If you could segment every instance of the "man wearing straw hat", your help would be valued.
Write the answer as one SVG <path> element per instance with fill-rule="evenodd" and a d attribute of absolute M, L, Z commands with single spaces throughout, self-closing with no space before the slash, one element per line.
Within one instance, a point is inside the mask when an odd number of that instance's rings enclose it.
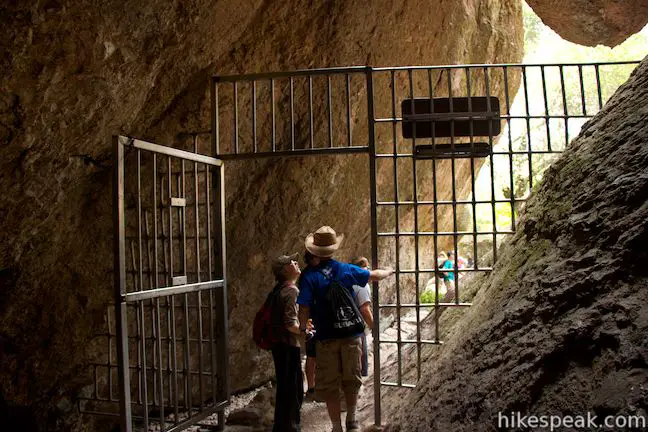
<path fill-rule="evenodd" d="M 354 432 L 360 430 L 355 417 L 358 393 L 362 384 L 361 371 L 361 332 L 342 339 L 326 332 L 329 327 L 326 322 L 325 299 L 329 289 L 336 289 L 342 286 L 353 292 L 352 285 L 364 286 L 371 281 L 381 280 L 393 274 L 392 268 L 369 270 L 335 260 L 333 256 L 338 249 L 344 238 L 343 234 L 338 235 L 330 226 L 324 226 L 306 237 L 305 244 L 306 249 L 321 261 L 318 266 L 304 270 L 300 279 L 300 291 L 297 301 L 299 305 L 299 323 L 306 323 L 312 314 L 314 327 L 317 331 L 316 336 L 317 365 L 316 398 L 326 402 L 329 416 L 333 426 L 333 432 L 342 432 L 340 394 L 340 387 L 344 393 L 347 404 L 346 432 Z M 331 284 L 332 279 L 337 283 Z"/>

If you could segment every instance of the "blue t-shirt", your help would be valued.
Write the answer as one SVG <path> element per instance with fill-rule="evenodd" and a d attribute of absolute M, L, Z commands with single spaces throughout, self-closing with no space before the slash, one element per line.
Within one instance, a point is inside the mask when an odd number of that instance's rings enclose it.
<path fill-rule="evenodd" d="M 455 276 L 454 272 L 446 272 L 443 276 L 444 281 L 454 281 L 455 277 Z M 441 268 L 444 269 L 449 269 L 454 270 L 454 266 L 451 260 L 446 260 Z"/>
<path fill-rule="evenodd" d="M 320 325 L 320 321 L 323 312 L 320 309 L 322 302 L 314 302 L 315 298 L 323 298 L 330 283 L 330 279 L 334 279 L 350 289 L 354 285 L 364 286 L 368 283 L 370 272 L 367 270 L 351 264 L 344 263 L 331 259 L 320 263 L 318 267 L 309 267 L 302 272 L 299 284 L 299 295 L 297 299 L 298 304 L 310 307 L 310 312 L 316 332 L 316 339 L 320 340 L 329 339 L 330 336 L 321 331 L 325 327 Z"/>

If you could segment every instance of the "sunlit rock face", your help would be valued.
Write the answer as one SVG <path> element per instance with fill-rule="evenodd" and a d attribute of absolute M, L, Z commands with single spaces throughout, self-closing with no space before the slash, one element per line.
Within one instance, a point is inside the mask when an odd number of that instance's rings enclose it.
<path fill-rule="evenodd" d="M 648 274 L 646 270 L 648 227 L 648 128 L 644 120 L 648 112 L 648 58 L 644 60 L 627 82 L 620 88 L 596 117 L 584 126 L 579 136 L 547 172 L 542 183 L 528 202 L 517 232 L 509 243 L 502 247 L 498 262 L 476 296 L 474 304 L 457 324 L 444 346 L 426 362 L 418 388 L 410 394 L 389 430 L 396 431 L 493 431 L 502 429 L 523 430 L 516 415 L 596 416 L 600 426 L 609 415 L 626 422 L 631 418 L 645 417 L 648 382 L 648 352 L 645 335 L 648 330 Z M 595 429 L 585 422 L 585 429 Z"/>
<path fill-rule="evenodd" d="M 648 3 L 644 0 L 626 0 L 622 1 L 608 0 L 528 0 L 527 2 L 544 23 L 550 27 L 565 39 L 578 44 L 589 46 L 604 45 L 612 47 L 620 44 L 630 36 L 640 31 L 648 22 Z"/>
<path fill-rule="evenodd" d="M 95 330 L 104 328 L 104 304 L 112 299 L 112 231 L 110 135 L 120 133 L 145 138 L 162 144 L 183 146 L 175 140 L 181 132 L 209 129 L 208 78 L 215 73 L 241 73 L 346 65 L 390 65 L 518 62 L 522 57 L 522 10 L 517 0 L 468 0 L 460 3 L 439 1 L 417 2 L 368 1 L 358 2 L 306 2 L 217 1 L 115 2 L 13 2 L 0 7 L 2 43 L 0 101 L 0 168 L 3 190 L 0 199 L 3 239 L 0 249 L 2 292 L 0 299 L 0 409 L 3 418 L 19 419 L 27 430 L 82 430 L 91 426 L 74 415 L 77 390 L 89 384 L 84 362 L 97 346 L 89 344 Z M 233 390 L 255 384 L 271 376 L 270 358 L 254 347 L 249 334 L 253 314 L 271 283 L 268 256 L 301 248 L 306 234 L 325 223 L 348 235 L 340 257 L 369 252 L 369 175 L 366 155 L 231 163 L 227 165 L 227 220 L 232 380 Z M 351 113 L 356 143 L 366 141 L 366 102 L 357 102 Z M 391 90 L 384 82 L 375 95 L 385 101 Z M 435 84 L 439 95 L 447 93 L 447 82 L 441 79 Z M 492 82 L 492 93 L 501 94 L 502 82 Z M 407 82 L 403 75 L 396 82 L 404 92 Z M 477 77 L 474 89 L 484 88 Z"/>

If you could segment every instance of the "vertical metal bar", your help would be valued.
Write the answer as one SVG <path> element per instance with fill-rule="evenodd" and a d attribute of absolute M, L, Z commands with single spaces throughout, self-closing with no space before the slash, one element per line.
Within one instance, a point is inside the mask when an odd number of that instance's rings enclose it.
<path fill-rule="evenodd" d="M 257 97 L 256 86 L 256 81 L 252 81 L 252 121 L 253 143 L 253 152 L 256 153 L 257 151 L 257 129 L 256 108 L 256 101 Z"/>
<path fill-rule="evenodd" d="M 292 75 L 290 78 L 290 110 L 291 132 L 291 150 L 295 150 L 295 139 L 294 104 L 294 81 Z"/>
<path fill-rule="evenodd" d="M 397 338 L 397 382 L 399 386 L 402 385 L 402 346 L 401 342 L 402 338 L 401 319 L 400 282 L 400 235 L 399 200 L 398 169 L 398 161 L 397 152 L 398 154 L 397 142 L 396 123 L 392 121 L 393 161 L 394 191 L 395 213 L 395 268 L 396 310 Z M 392 69 L 391 74 L 392 117 L 396 119 L 395 73 Z"/>
<path fill-rule="evenodd" d="M 476 195 L 475 172 L 475 164 L 474 157 L 471 156 L 470 161 L 471 179 L 472 211 L 473 255 L 475 258 L 474 262 L 476 262 L 477 252 L 477 236 Z M 466 78 L 466 83 L 468 102 L 468 111 L 473 112 L 472 105 L 471 76 L 471 69 L 467 67 L 465 68 Z M 469 123 L 470 141 L 471 149 L 474 153 L 474 121 L 471 116 Z"/>
<path fill-rule="evenodd" d="M 543 91 L 543 96 L 545 111 L 545 121 L 547 137 L 548 151 L 552 151 L 551 139 L 550 126 L 549 124 L 550 118 L 549 119 L 550 113 L 548 102 L 546 84 L 545 70 L 545 66 L 540 66 L 541 72 L 542 87 Z"/>
<path fill-rule="evenodd" d="M 234 153 L 237 154 L 239 153 L 239 148 L 238 115 L 238 88 L 237 83 L 235 80 L 233 83 L 233 88 L 234 110 L 233 115 L 234 127 L 233 134 L 234 134 L 233 138 L 234 142 Z"/>
<path fill-rule="evenodd" d="M 439 283 L 440 277 L 438 261 L 438 235 L 434 235 L 433 238 L 434 260 L 435 272 L 434 270 L 435 284 L 435 324 L 434 328 L 435 334 L 435 341 L 439 343 L 439 319 L 440 315 L 439 304 Z M 432 159 L 433 193 L 433 211 L 434 229 L 435 233 L 438 233 L 438 205 L 437 186 L 436 159 Z M 434 113 L 434 86 L 432 76 L 432 70 L 428 68 L 428 82 L 431 112 Z M 432 133 L 431 142 L 434 147 L 436 144 L 435 130 L 436 123 L 432 121 Z"/>
<path fill-rule="evenodd" d="M 118 337 L 116 332 L 113 336 L 109 309 L 107 309 L 106 314 L 107 323 L 109 339 L 108 364 L 107 362 L 108 370 L 108 397 L 109 401 L 114 401 L 113 394 L 113 389 L 112 370 L 113 366 L 112 361 L 112 336 Z"/>
<path fill-rule="evenodd" d="M 211 81 L 210 91 L 211 93 L 211 136 L 213 155 L 215 156 L 219 154 L 219 128 L 218 95 L 218 78 L 214 77 Z"/>
<path fill-rule="evenodd" d="M 601 110 L 603 105 L 602 96 L 601 82 L 600 78 L 599 65 L 597 64 L 594 66 L 595 70 L 595 74 L 597 90 L 598 102 L 598 106 L 599 110 Z"/>
<path fill-rule="evenodd" d="M 512 122 L 510 118 L 511 112 L 511 107 L 509 91 L 508 74 L 508 68 L 505 66 L 503 67 L 504 81 L 505 103 L 506 107 L 508 138 L 508 146 L 509 170 L 510 178 L 509 176 L 510 200 L 512 223 L 511 230 L 515 230 L 516 224 L 516 214 L 515 191 L 515 187 L 513 178 L 514 174 L 513 156 L 512 137 Z M 478 267 L 476 253 L 475 255 L 474 261 L 476 270 Z"/>
<path fill-rule="evenodd" d="M 333 129 L 332 124 L 333 126 L 332 113 L 332 105 L 331 82 L 331 76 L 327 74 L 327 88 L 328 110 L 328 145 L 330 149 L 333 145 Z"/>
<path fill-rule="evenodd" d="M 171 205 L 171 200 L 173 195 L 172 190 L 172 164 L 171 157 L 167 155 L 167 175 L 168 199 L 167 206 L 169 217 L 168 238 L 169 260 L 169 267 L 167 268 L 168 282 L 169 287 L 172 283 L 172 279 L 174 274 L 174 268 L 173 251 L 174 247 L 173 242 L 173 209 Z"/>
<path fill-rule="evenodd" d="M 376 157 L 375 134 L 375 122 L 373 84 L 373 71 L 371 67 L 366 67 L 367 105 L 368 137 L 369 153 L 370 191 L 371 209 L 370 207 L 371 223 L 371 237 L 372 265 L 378 268 L 379 264 L 378 260 L 377 223 L 377 200 Z M 381 426 L 381 380 L 380 357 L 380 332 L 379 327 L 380 315 L 378 282 L 372 282 L 372 306 L 374 318 L 374 325 L 372 329 L 374 358 L 374 422 L 376 426 Z"/>
<path fill-rule="evenodd" d="M 194 209 L 195 213 L 195 226 L 196 248 L 195 252 L 196 260 L 196 266 L 197 282 L 202 282 L 201 273 L 200 234 L 199 199 L 200 199 L 199 189 L 198 172 L 198 164 L 194 161 L 194 195 L 195 205 Z M 203 366 L 203 349 L 204 349 L 202 321 L 202 291 L 196 293 L 197 300 L 198 316 L 198 352 L 199 374 L 199 384 L 200 406 L 201 412 L 204 408 Z M 198 153 L 197 143 L 194 135 L 194 152 Z"/>
<path fill-rule="evenodd" d="M 310 147 L 311 149 L 314 148 L 314 139 L 313 108 L 313 97 L 312 80 L 312 76 L 309 76 L 308 79 L 309 104 L 309 125 Z"/>
<path fill-rule="evenodd" d="M 164 211 L 165 207 L 170 214 L 170 196 L 165 203 L 164 199 L 165 181 L 167 184 L 167 193 L 170 180 L 161 178 L 160 185 L 160 197 L 162 234 L 163 240 L 162 244 L 163 248 L 164 263 L 164 273 L 165 277 L 164 282 L 165 286 L 171 286 L 170 263 L 171 248 L 170 243 L 171 234 L 170 229 L 166 229 L 165 235 L 165 220 L 167 224 L 169 219 L 165 216 Z M 171 361 L 172 357 L 171 346 L 171 319 L 170 300 L 169 296 L 165 296 L 165 300 L 164 309 L 166 309 L 166 338 L 167 367 L 166 371 L 168 384 L 167 391 L 170 411 L 173 401 L 172 370 Z M 162 363 L 159 367 L 162 368 Z"/>
<path fill-rule="evenodd" d="M 149 299 L 148 303 L 151 311 L 151 366 L 153 389 L 153 399 L 151 402 L 153 406 L 157 405 L 156 399 L 157 391 L 156 373 L 155 350 L 155 343 L 156 339 L 155 332 L 155 319 L 153 313 L 153 299 Z M 151 261 L 151 226 L 149 223 L 149 212 L 144 209 L 144 234 L 146 234 L 145 240 L 146 254 L 146 263 L 148 270 L 149 279 L 148 284 L 148 289 L 153 289 L 153 264 Z M 155 197 L 152 202 L 154 207 L 156 206 Z M 146 320 L 146 313 L 144 310 L 143 319 Z M 152 184 L 155 190 L 155 177 Z M 155 156 L 154 152 L 151 156 Z M 146 366 L 143 370 L 146 371 Z"/>
<path fill-rule="evenodd" d="M 421 376 L 421 328 L 420 309 L 419 286 L 420 279 L 419 270 L 419 236 L 418 213 L 418 199 L 417 176 L 417 159 L 412 156 L 412 169 L 413 189 L 414 223 L 415 273 L 415 297 L 416 311 L 415 309 L 417 324 L 416 323 L 417 375 L 417 381 Z M 413 70 L 409 68 L 409 79 L 412 114 L 415 114 L 414 103 Z M 413 122 L 413 134 L 411 152 L 413 156 L 416 151 L 416 122 Z M 395 119 L 395 112 L 393 116 Z"/>
<path fill-rule="evenodd" d="M 144 408 L 143 413 L 145 428 L 148 429 L 148 395 L 147 374 L 146 341 L 146 327 L 145 322 L 144 301 L 142 300 L 138 302 L 141 316 L 140 325 L 141 323 L 141 328 L 140 332 L 141 340 L 142 360 L 140 376 L 142 377 L 141 384 L 143 396 L 143 404 Z"/>
<path fill-rule="evenodd" d="M 192 398 L 191 391 L 190 343 L 189 312 L 189 298 L 187 293 L 183 294 L 184 318 L 184 376 L 185 398 L 185 406 L 188 411 L 188 416 L 191 417 Z M 179 213 L 182 220 L 181 228 L 182 232 L 182 248 L 183 268 L 181 274 L 187 276 L 187 252 L 186 231 L 187 227 L 186 214 L 186 206 L 182 206 Z M 182 198 L 186 199 L 185 161 L 181 158 L 181 173 L 177 181 L 182 183 L 178 185 L 178 195 Z"/>
<path fill-rule="evenodd" d="M 172 375 L 173 375 L 173 388 L 174 412 L 175 416 L 174 421 L 176 425 L 179 421 L 179 406 L 178 397 L 179 390 L 177 372 L 177 357 L 175 308 L 175 297 L 170 295 L 170 304 L 166 305 L 171 309 L 168 315 L 169 321 L 169 335 L 171 338 L 170 351 Z M 169 285 L 171 285 L 174 272 L 173 251 L 174 247 L 173 240 L 173 209 L 171 206 L 171 197 L 173 196 L 172 185 L 172 167 L 171 156 L 167 157 L 168 167 L 167 177 L 168 185 L 169 227 L 168 231 L 169 239 L 169 266 L 168 270 L 169 280 Z"/>
<path fill-rule="evenodd" d="M 527 152 L 528 156 L 529 178 L 529 189 L 533 189 L 533 181 L 532 158 L 532 142 L 530 122 L 530 111 L 528 93 L 528 84 L 526 70 L 526 66 L 522 66 L 522 71 L 523 83 L 525 102 L 525 115 L 527 138 Z"/>
<path fill-rule="evenodd" d="M 578 65 L 578 72 L 579 76 L 580 88 L 582 107 L 582 115 L 587 116 L 586 102 L 585 98 L 585 94 L 582 65 Z"/>
<path fill-rule="evenodd" d="M 141 349 L 141 327 L 139 307 L 136 307 L 136 322 L 135 324 L 136 334 L 135 338 L 137 346 L 136 357 L 136 369 L 138 385 L 137 392 L 137 403 L 142 404 L 142 377 L 141 360 L 142 356 Z M 133 288 L 137 287 L 140 283 L 138 280 L 138 269 L 135 255 L 135 245 L 133 240 L 129 241 L 131 252 L 131 263 L 133 270 Z"/>
<path fill-rule="evenodd" d="M 569 143 L 568 120 L 568 112 L 566 95 L 566 91 L 564 77 L 564 73 L 563 66 L 560 64 L 559 68 L 561 88 L 562 99 L 563 105 L 564 120 L 565 132 L 565 149 Z"/>
<path fill-rule="evenodd" d="M 497 259 L 497 231 L 496 208 L 495 183 L 494 170 L 494 160 L 493 153 L 491 150 L 490 157 L 491 189 L 493 232 L 493 264 Z M 487 112 L 492 113 L 489 71 L 489 67 L 484 67 L 484 73 L 486 94 Z M 493 149 L 493 137 L 492 122 L 489 118 L 488 124 L 489 138 L 489 147 Z M 457 267 L 458 256 L 455 251 L 455 270 Z M 458 272 L 456 274 L 456 282 L 458 287 Z M 524 75 L 525 89 L 526 92 L 526 75 Z M 458 288 L 456 290 L 457 304 L 458 302 Z M 527 112 L 527 126 L 529 121 L 528 116 L 528 109 Z M 525 101 L 528 101 L 528 99 L 525 92 Z M 529 141 L 529 149 L 531 143 Z"/>
<path fill-rule="evenodd" d="M 164 431 L 164 404 L 164 379 L 162 370 L 163 366 L 162 348 L 161 329 L 160 299 L 156 296 L 155 301 L 155 314 L 156 318 L 155 329 L 157 340 L 158 369 L 157 374 L 159 389 L 160 429 Z M 152 289 L 158 289 L 158 249 L 157 245 L 158 235 L 157 212 L 157 208 L 159 204 L 157 200 L 157 155 L 153 152 L 153 162 L 152 166 L 153 182 L 153 227 L 154 231 L 153 235 L 154 241 L 154 275 Z M 163 215 L 161 211 L 161 218 L 163 221 Z"/>
<path fill-rule="evenodd" d="M 187 275 L 187 258 L 186 253 L 187 249 L 186 242 L 186 205 L 181 207 L 180 208 L 178 213 L 179 219 L 179 228 L 182 233 L 182 246 L 180 249 L 180 253 L 182 257 L 182 269 L 180 272 L 181 275 Z M 179 176 L 177 176 L 177 186 L 178 196 L 182 198 L 186 198 L 185 191 L 185 170 L 184 159 L 180 160 L 181 168 L 180 166 L 181 172 Z"/>
<path fill-rule="evenodd" d="M 216 373 L 217 369 L 216 360 L 216 342 L 215 333 L 214 306 L 213 289 L 209 289 L 209 303 L 210 307 L 209 322 L 209 339 L 211 350 L 211 371 L 212 393 L 212 400 L 216 403 L 217 390 L 216 385 Z M 208 280 L 214 280 L 212 270 L 212 244 L 211 223 L 210 184 L 211 178 L 209 165 L 205 164 L 206 213 L 207 243 L 208 261 Z"/>
<path fill-rule="evenodd" d="M 119 138 L 116 135 L 113 139 L 114 163 L 113 212 L 114 230 L 114 262 L 115 269 L 114 276 L 115 290 L 114 294 L 117 331 L 118 353 L 118 371 L 120 394 L 120 423 L 122 432 L 132 432 L 132 421 L 130 389 L 129 353 L 128 348 L 128 329 L 126 303 L 125 299 L 126 289 L 125 260 L 125 225 L 124 202 L 124 150 Z"/>
<path fill-rule="evenodd" d="M 456 180 L 456 159 L 453 154 L 451 158 L 451 194 L 453 225 L 453 249 L 455 258 L 453 267 L 454 285 L 454 301 L 457 305 L 459 302 L 459 281 L 457 269 L 458 243 L 457 203 Z M 449 100 L 449 112 L 454 112 L 453 94 L 452 87 L 452 70 L 446 68 Z M 451 119 L 450 133 L 451 147 L 454 153 L 455 143 L 455 121 Z M 493 181 L 492 162 L 492 153 L 491 156 L 491 182 Z M 487 92 L 487 104 L 489 103 L 488 94 Z M 490 113 L 490 108 L 486 110 Z"/>
<path fill-rule="evenodd" d="M 271 111 L 272 133 L 272 152 L 276 152 L 276 125 L 275 102 L 275 90 L 274 79 L 270 79 L 271 101 Z"/>
<path fill-rule="evenodd" d="M 227 289 L 226 245 L 225 216 L 225 186 L 224 165 L 216 168 L 217 172 L 216 177 L 217 193 L 216 198 L 217 211 L 216 213 L 217 221 L 216 225 L 217 229 L 216 234 L 219 247 L 218 254 L 218 259 L 215 264 L 217 274 L 223 281 L 223 285 L 220 291 L 219 335 L 221 339 L 219 344 L 218 363 L 220 375 L 219 386 L 221 400 L 229 400 L 230 395 L 229 362 L 228 300 Z M 224 425 L 224 410 L 218 412 L 218 418 L 219 426 Z"/>
<path fill-rule="evenodd" d="M 139 267 L 138 271 L 139 281 L 139 291 L 143 291 L 143 275 L 142 246 L 142 213 L 141 190 L 141 149 L 136 149 L 137 163 L 136 171 L 137 181 L 137 214 L 138 236 L 138 255 Z"/>
<path fill-rule="evenodd" d="M 146 347 L 146 331 L 144 301 L 138 301 L 138 319 L 140 327 L 138 329 L 139 336 L 138 345 L 138 375 L 140 379 L 138 391 L 140 399 L 139 402 L 142 402 L 144 408 L 143 413 L 145 428 L 148 429 L 148 399 L 147 376 Z M 137 219 L 138 231 L 139 287 L 140 291 L 144 290 L 143 281 L 142 237 L 142 202 L 141 179 L 141 150 L 137 148 L 137 198 L 138 214 Z"/>
<path fill-rule="evenodd" d="M 351 104 L 350 97 L 351 99 L 350 90 L 350 75 L 345 73 L 346 87 L 346 106 L 347 128 L 347 138 L 348 146 L 351 147 L 352 145 L 352 138 L 351 115 Z"/>

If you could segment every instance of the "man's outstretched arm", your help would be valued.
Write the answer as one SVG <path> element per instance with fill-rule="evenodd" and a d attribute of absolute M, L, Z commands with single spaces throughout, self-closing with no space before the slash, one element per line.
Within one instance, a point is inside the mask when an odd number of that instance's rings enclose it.
<path fill-rule="evenodd" d="M 394 272 L 393 268 L 389 267 L 388 267 L 384 269 L 375 269 L 370 271 L 369 282 L 379 281 L 384 279 L 392 275 Z"/>

